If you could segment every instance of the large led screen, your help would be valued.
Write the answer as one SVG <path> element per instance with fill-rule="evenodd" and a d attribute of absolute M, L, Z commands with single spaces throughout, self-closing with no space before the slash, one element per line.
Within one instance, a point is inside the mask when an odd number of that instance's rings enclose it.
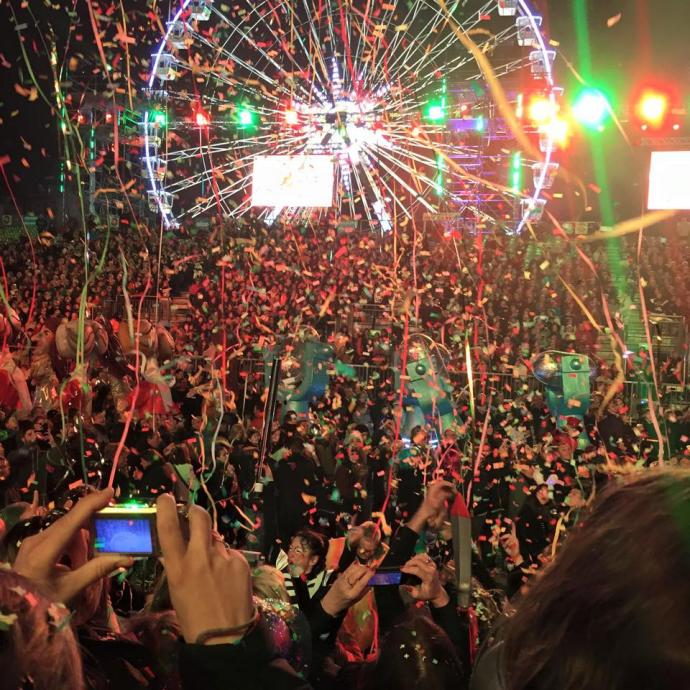
<path fill-rule="evenodd" d="M 649 183 L 648 210 L 690 210 L 690 151 L 653 151 L 651 157 Z"/>
<path fill-rule="evenodd" d="M 323 208 L 332 206 L 334 183 L 334 164 L 331 156 L 317 155 L 305 155 L 303 156 L 260 156 L 255 158 L 253 163 L 252 196 L 252 206 L 281 208 L 288 207 L 300 207 Z"/>

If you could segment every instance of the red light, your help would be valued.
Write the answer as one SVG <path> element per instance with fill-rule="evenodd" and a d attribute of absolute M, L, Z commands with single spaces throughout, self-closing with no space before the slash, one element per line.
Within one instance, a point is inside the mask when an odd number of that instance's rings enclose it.
<path fill-rule="evenodd" d="M 80 112 L 78 112 L 77 117 L 77 123 L 78 125 L 82 125 L 86 123 L 86 115 Z"/>
<path fill-rule="evenodd" d="M 299 115 L 297 111 L 291 110 L 292 109 L 285 111 L 285 123 L 290 126 L 294 126 L 299 124 Z"/>
<path fill-rule="evenodd" d="M 649 88 L 644 90 L 637 102 L 635 112 L 638 118 L 643 122 L 653 127 L 658 128 L 662 126 L 666 119 L 670 109 L 670 98 L 668 94 L 656 89 Z"/>
<path fill-rule="evenodd" d="M 527 108 L 527 115 L 530 121 L 535 125 L 543 125 L 552 121 L 556 116 L 558 112 L 558 107 L 556 103 L 546 96 L 535 95 L 530 98 Z"/>
<path fill-rule="evenodd" d="M 105 118 L 105 122 L 109 124 L 110 122 L 111 124 L 113 120 L 113 116 L 112 113 L 106 113 Z"/>
<path fill-rule="evenodd" d="M 208 127 L 210 124 L 210 120 L 208 115 L 202 110 L 198 110 L 195 114 L 195 124 L 199 127 Z"/>

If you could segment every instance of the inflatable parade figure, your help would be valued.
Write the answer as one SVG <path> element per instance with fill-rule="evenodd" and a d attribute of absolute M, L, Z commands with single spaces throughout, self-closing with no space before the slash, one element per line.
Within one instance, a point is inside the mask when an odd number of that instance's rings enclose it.
<path fill-rule="evenodd" d="M 9 346 L 16 343 L 20 336 L 21 330 L 21 323 L 15 310 L 10 308 L 9 305 L 5 305 L 0 314 L 0 410 L 10 414 L 16 411 L 20 418 L 25 418 L 30 412 L 32 404 L 25 375 L 21 367 L 17 365 Z"/>
<path fill-rule="evenodd" d="M 417 334 L 410 336 L 408 353 L 405 373 L 407 378 L 403 403 L 404 409 L 404 416 L 401 426 L 402 436 L 409 437 L 410 430 L 418 425 L 422 426 L 429 424 L 438 430 L 439 435 L 456 424 L 456 419 L 452 397 L 452 387 L 448 375 L 444 350 L 426 336 Z M 396 375 L 396 385 L 400 385 L 399 374 Z M 401 371 L 398 365 L 396 372 Z"/>
<path fill-rule="evenodd" d="M 409 437 L 410 430 L 416 426 L 432 425 L 441 433 L 457 423 L 452 401 L 452 389 L 449 378 L 443 349 L 423 335 L 412 335 L 410 339 L 406 369 L 405 396 L 403 401 L 404 413 L 401 429 L 402 436 Z M 274 358 L 280 357 L 280 379 L 277 391 L 277 398 L 283 405 L 283 412 L 294 411 L 300 416 L 306 416 L 310 402 L 324 394 L 329 381 L 329 372 L 354 379 L 356 375 L 353 367 L 334 358 L 333 348 L 328 344 L 307 338 L 298 342 L 291 348 L 284 345 L 264 352 L 266 386 L 270 389 L 271 365 Z M 396 387 L 400 387 L 400 362 L 396 368 Z"/>
<path fill-rule="evenodd" d="M 161 325 L 157 325 L 145 319 L 141 319 L 138 323 L 132 324 L 136 330 L 132 329 L 127 321 L 119 322 L 117 329 L 117 337 L 124 355 L 132 368 L 136 364 L 138 351 L 139 381 L 138 391 L 132 390 L 128 396 L 128 405 L 134 404 L 135 416 L 142 418 L 150 415 L 171 413 L 174 407 L 168 378 L 162 373 L 160 364 L 172 358 L 174 354 L 174 340 L 168 331 Z"/>
<path fill-rule="evenodd" d="M 329 371 L 333 364 L 333 350 L 332 346 L 307 337 L 298 341 L 292 346 L 279 346 L 264 352 L 266 386 L 271 388 L 271 372 L 273 359 L 281 359 L 278 387 L 276 393 L 277 400 L 282 403 L 282 415 L 291 410 L 301 417 L 307 416 L 310 402 L 324 394 L 329 382 Z"/>
<path fill-rule="evenodd" d="M 596 376 L 596 367 L 591 364 L 587 355 L 554 351 L 547 351 L 536 356 L 533 360 L 533 370 L 535 378 L 544 384 L 546 401 L 559 429 L 568 429 L 569 419 L 576 418 L 582 430 L 578 442 L 580 448 L 586 447 L 590 442 L 585 430 L 583 420 L 589 408 L 591 395 L 590 383 Z"/>

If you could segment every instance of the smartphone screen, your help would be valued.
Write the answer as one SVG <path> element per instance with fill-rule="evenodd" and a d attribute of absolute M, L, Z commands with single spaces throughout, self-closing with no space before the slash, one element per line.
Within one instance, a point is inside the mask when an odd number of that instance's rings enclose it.
<path fill-rule="evenodd" d="M 99 513 L 94 516 L 94 550 L 99 553 L 113 553 L 139 556 L 154 555 L 156 551 L 153 531 L 155 527 L 154 521 L 156 513 L 146 514 L 135 514 L 129 513 L 121 515 L 105 514 Z"/>
<path fill-rule="evenodd" d="M 402 575 L 400 571 L 377 571 L 370 579 L 367 586 L 388 586 L 399 585 L 401 582 Z"/>

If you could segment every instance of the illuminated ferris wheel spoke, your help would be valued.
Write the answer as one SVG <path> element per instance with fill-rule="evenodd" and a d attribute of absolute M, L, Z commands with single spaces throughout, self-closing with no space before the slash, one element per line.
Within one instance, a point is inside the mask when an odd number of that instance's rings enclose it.
<path fill-rule="evenodd" d="M 410 71 L 407 67 L 407 61 L 420 48 L 423 54 L 424 49 L 417 36 L 411 36 L 406 32 L 399 32 L 404 35 L 410 42 L 397 55 L 393 51 L 392 45 L 390 50 L 383 54 L 378 64 L 379 70 L 374 69 L 371 74 L 372 80 L 370 87 L 374 88 L 378 87 L 381 83 L 400 83 L 404 73 Z M 419 36 L 427 36 L 438 23 L 438 17 L 436 17 L 420 29 Z M 392 61 L 382 64 L 389 52 L 395 56 Z M 411 21 L 414 21 L 414 14 L 413 17 Z"/>
<path fill-rule="evenodd" d="M 355 169 L 353 173 L 357 187 L 358 193 L 361 199 L 366 199 L 367 195 L 363 184 L 361 180 L 359 172 Z M 368 168 L 366 165 L 361 167 L 363 172 L 367 177 L 371 188 L 375 196 L 377 195 L 377 189 L 373 180 L 369 174 Z M 365 213 L 370 223 L 373 220 L 370 208 L 370 204 L 366 203 L 363 206 Z M 354 209 L 354 198 L 352 201 L 352 206 Z"/>
<path fill-rule="evenodd" d="M 293 72 L 298 73 L 303 71 L 302 66 L 285 47 L 284 43 L 273 28 L 269 23 L 264 22 L 264 26 L 268 31 L 277 45 L 281 46 L 281 54 L 285 55 L 289 61 Z M 255 39 L 248 36 L 243 36 L 252 48 L 256 48 L 261 55 L 267 58 L 274 67 L 278 73 L 288 71 L 261 48 L 259 48 Z M 249 12 L 257 15 L 257 25 L 263 21 L 263 17 L 259 11 L 259 7 L 251 6 Z M 299 32 L 296 37 L 305 55 L 309 55 L 307 52 Z M 308 98 L 311 93 L 300 84 L 299 85 L 302 94 L 302 98 Z M 288 12 L 292 10 L 288 2 L 285 6 Z M 314 74 L 318 76 L 316 70 L 314 63 L 310 64 L 314 70 Z"/>
<path fill-rule="evenodd" d="M 377 158 L 378 164 L 404 188 L 411 194 L 413 198 L 425 207 L 428 211 L 433 212 L 437 209 L 402 178 L 391 168 L 383 162 L 382 158 L 386 158 L 400 167 L 405 168 L 407 172 L 414 173 L 414 169 L 387 155 L 379 148 L 374 152 L 367 148 L 367 152 L 371 155 L 376 154 Z"/>
<path fill-rule="evenodd" d="M 321 47 L 321 40 L 318 35 L 317 28 L 311 18 L 308 22 L 309 28 L 310 42 L 314 51 L 310 51 L 306 54 L 313 55 L 317 58 L 318 63 L 321 67 L 321 74 L 323 80 L 319 79 L 322 89 L 324 93 L 328 93 L 329 73 Z M 303 5 L 308 17 L 311 11 L 308 0 L 303 0 Z M 330 40 L 334 41 L 332 30 L 332 24 L 329 26 Z M 314 75 L 317 76 L 318 72 L 315 68 Z"/>
<path fill-rule="evenodd" d="M 321 68 L 325 71 L 321 74 L 314 59 L 313 51 L 310 51 L 305 44 L 300 31 L 295 31 L 295 40 L 299 43 L 301 50 L 301 54 L 305 59 L 310 69 L 310 72 L 313 76 L 314 80 L 317 80 L 321 92 L 325 93 L 328 90 L 327 71 L 322 63 Z M 299 75 L 304 71 L 303 68 L 297 60 L 292 58 L 295 68 L 295 73 Z M 313 88 L 307 88 L 306 103 L 310 105 L 313 95 Z M 291 81 L 291 85 L 294 84 L 295 76 Z M 326 81 L 321 77 L 325 77 Z"/>
<path fill-rule="evenodd" d="M 388 146 L 383 146 L 381 147 L 391 152 L 395 152 L 406 156 L 412 160 L 425 166 L 430 169 L 434 169 L 437 165 L 435 158 L 428 157 L 414 151 L 410 148 L 404 148 L 400 145 L 396 145 L 392 143 Z"/>
<path fill-rule="evenodd" d="M 413 163 L 419 162 L 427 169 L 433 169 L 435 164 L 435 160 L 411 155 L 409 152 L 404 152 L 399 149 L 390 148 L 384 149 L 377 149 L 377 151 L 392 163 L 411 175 L 412 179 L 418 182 L 425 182 L 429 188 L 435 187 L 435 182 L 419 171 Z M 402 159 L 403 155 L 411 160 L 413 164 L 408 164 Z M 398 153 L 401 157 L 396 157 L 393 153 Z M 420 194 L 419 189 L 416 194 Z"/>
<path fill-rule="evenodd" d="M 360 12 L 354 5 L 350 6 L 354 17 L 360 17 L 362 22 L 356 23 L 357 33 L 357 43 L 355 51 L 354 62 L 355 65 L 363 64 L 364 51 L 369 47 L 368 34 L 369 25 L 372 24 L 369 14 L 372 6 L 372 0 L 366 0 L 366 5 L 363 11 Z M 363 73 L 363 69 L 358 76 L 358 80 L 362 81 Z M 384 16 L 388 11 L 384 10 Z"/>
<path fill-rule="evenodd" d="M 271 77 L 263 70 L 258 69 L 235 54 L 229 51 L 224 46 L 217 46 L 212 43 L 205 37 L 193 31 L 192 36 L 199 43 L 205 45 L 211 49 L 217 54 L 214 63 L 217 63 L 219 56 L 222 55 L 228 62 L 235 63 L 247 72 L 248 75 L 262 81 L 273 89 L 277 89 L 281 92 L 286 92 L 286 87 L 276 80 Z M 190 65 L 186 65 L 189 71 L 193 73 L 196 71 L 213 76 L 217 79 L 232 86 L 241 86 L 245 88 L 249 85 L 253 91 L 252 85 L 246 83 L 246 76 L 233 78 L 232 75 L 225 74 L 221 71 L 215 72 L 212 67 L 206 68 L 197 68 Z M 267 97 L 270 101 L 274 98 L 269 91 L 268 95 L 262 91 L 256 91 L 257 96 Z"/>
<path fill-rule="evenodd" d="M 258 42 L 250 35 L 257 27 L 268 28 L 271 26 L 264 21 L 264 18 L 257 11 L 257 21 L 245 31 L 241 27 L 239 23 L 232 23 L 222 12 L 218 11 L 214 4 L 210 4 L 211 11 L 232 29 L 231 30 L 225 41 L 225 45 L 229 44 L 234 45 L 238 44 L 237 36 L 241 37 L 248 46 L 254 50 L 270 64 L 275 68 L 277 73 L 283 71 L 283 66 L 258 44 Z"/>
<path fill-rule="evenodd" d="M 363 170 L 368 180 L 378 203 L 381 209 L 387 211 L 389 204 L 387 204 L 384 196 L 372 174 L 371 170 L 376 167 L 368 155 L 366 151 L 363 151 L 363 156 L 367 164 L 363 166 Z M 379 176 L 378 181 L 383 185 L 390 196 L 390 198 L 395 205 L 402 210 L 403 214 L 408 217 L 412 217 L 410 212 L 408 206 L 403 203 L 404 200 L 399 198 L 383 178 Z"/>
<path fill-rule="evenodd" d="M 426 50 L 430 44 L 417 37 L 428 37 L 425 41 L 431 41 L 431 35 L 437 32 L 439 28 L 446 23 L 446 17 L 438 11 L 414 37 L 410 37 L 409 32 L 398 32 L 391 46 L 390 51 L 395 57 L 392 62 L 388 65 L 386 78 L 392 81 L 401 80 L 404 74 L 418 71 L 418 66 L 421 60 L 438 60 L 439 56 L 454 45 L 458 41 L 453 34 L 448 35 L 440 48 L 438 41 L 431 51 Z M 482 15 L 494 5 L 490 1 L 483 9 L 476 12 L 465 30 L 470 30 L 480 23 Z M 452 71 L 458 66 L 451 60 L 444 64 L 436 64 L 435 71 L 441 66 L 445 75 Z M 409 62 L 418 51 L 422 53 L 414 67 L 405 68 Z M 397 42 L 409 38 L 408 46 L 401 51 L 397 52 Z M 456 2 L 450 9 L 451 14 L 460 3 Z M 408 20 L 413 22 L 415 14 Z M 407 17 L 403 25 L 408 23 Z M 464 61 L 469 60 L 465 56 Z"/>
<path fill-rule="evenodd" d="M 377 71 L 377 65 L 374 59 L 370 76 L 372 80 L 380 79 L 380 81 L 367 82 L 367 86 L 372 89 L 377 87 L 380 82 L 395 82 L 396 80 L 390 75 L 391 66 L 379 64 L 381 69 Z M 397 56 L 398 45 L 408 37 L 408 32 L 405 30 L 396 30 L 387 50 L 381 55 L 381 61 L 385 60 L 388 55 Z M 407 13 L 397 25 L 402 27 L 407 26 L 414 22 L 424 3 L 412 3 L 408 5 Z M 426 30 L 428 24 L 420 29 L 420 33 Z M 389 22 L 393 21 L 392 15 Z"/>
<path fill-rule="evenodd" d="M 416 50 L 423 49 L 423 53 L 417 62 L 402 70 L 410 60 L 411 56 L 401 56 L 389 67 L 389 71 L 394 70 L 402 62 L 401 71 L 391 78 L 402 80 L 406 73 L 417 74 L 416 82 L 412 91 L 416 93 L 426 90 L 431 82 L 437 78 L 438 65 L 443 64 L 443 74 L 446 76 L 474 61 L 470 55 L 462 55 L 453 57 L 449 54 L 448 59 L 443 59 L 445 51 L 451 53 L 457 44 L 457 38 L 451 33 L 447 38 L 447 42 L 438 42 L 429 53 L 421 42 L 412 42 L 409 49 Z M 482 17 L 489 13 L 494 7 L 494 2 L 489 2 L 481 9 L 472 15 L 472 19 L 463 24 L 463 30 L 468 32 L 478 27 L 482 21 Z M 501 40 L 507 40 L 516 34 L 516 28 L 512 26 L 500 33 Z M 491 37 L 477 44 L 481 51 L 497 37 Z M 422 69 L 421 60 L 430 63 L 430 70 L 425 73 L 420 73 Z M 427 31 L 430 32 L 439 26 L 437 24 Z M 441 18 L 445 23 L 445 16 L 441 14 Z"/>

